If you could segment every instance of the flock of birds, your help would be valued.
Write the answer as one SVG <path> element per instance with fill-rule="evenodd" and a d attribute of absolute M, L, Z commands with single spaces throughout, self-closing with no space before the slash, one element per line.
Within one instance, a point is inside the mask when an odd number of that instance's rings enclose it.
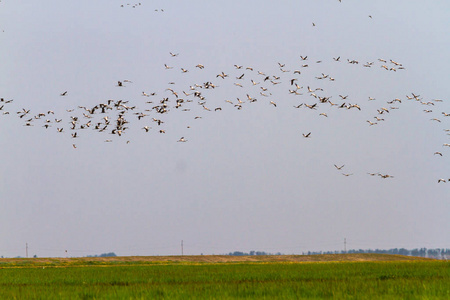
<path fill-rule="evenodd" d="M 73 107 L 65 110 L 70 114 L 68 119 L 58 115 L 52 110 L 34 113 L 30 109 L 22 108 L 11 112 L 10 107 L 14 103 L 13 99 L 0 98 L 0 112 L 4 115 L 14 114 L 23 121 L 25 127 L 38 126 L 62 134 L 69 133 L 74 141 L 79 138 L 89 129 L 99 133 L 108 133 L 111 137 L 104 140 L 106 142 L 113 142 L 113 137 L 125 136 L 131 125 L 130 119 L 135 119 L 144 126 L 138 127 L 145 132 L 154 131 L 161 134 L 166 133 L 165 124 L 165 116 L 174 110 L 189 113 L 192 121 L 201 119 L 203 113 L 218 113 L 227 109 L 244 110 L 256 102 L 265 102 L 274 108 L 289 103 L 293 108 L 317 112 L 318 117 L 328 118 L 328 113 L 324 111 L 325 107 L 346 111 L 352 110 L 359 111 L 365 109 L 364 103 L 354 103 L 349 95 L 338 95 L 333 99 L 333 95 L 328 94 L 325 88 L 300 85 L 304 76 L 313 64 L 321 64 L 322 60 L 312 60 L 307 56 L 300 55 L 297 68 L 292 69 L 280 62 L 276 66 L 279 71 L 271 74 L 257 70 L 251 66 L 235 65 L 228 70 L 219 72 L 208 81 L 194 83 L 181 89 L 172 80 L 163 91 L 142 91 L 137 104 L 128 100 L 107 100 L 89 107 L 83 106 Z M 425 100 L 415 92 L 405 96 L 385 101 L 373 112 L 373 118 L 366 121 L 369 127 L 381 124 L 405 101 L 412 101 L 424 107 L 424 113 L 432 116 L 429 121 L 442 123 L 442 119 L 450 116 L 450 112 L 435 111 L 443 99 Z M 338 56 L 333 58 L 332 62 L 396 72 L 405 70 L 403 64 L 396 61 L 379 58 L 375 61 L 362 63 L 354 59 L 343 59 Z M 211 91 L 218 89 L 228 81 L 230 88 L 234 86 L 240 96 L 233 99 L 210 100 Z M 161 72 L 178 72 L 186 75 L 190 73 L 190 68 L 179 66 L 175 67 L 179 54 L 170 52 L 168 56 L 172 61 L 161 65 Z M 313 77 L 316 82 L 333 82 L 337 79 L 329 74 L 321 73 Z M 133 83 L 130 79 L 117 80 L 114 88 L 125 88 Z M 277 101 L 280 97 L 271 92 L 276 88 L 285 93 L 282 98 L 291 97 L 292 101 Z M 394 178 L 394 175 L 368 172 L 369 176 L 378 176 L 383 179 Z M 308 131 L 302 133 L 303 138 L 308 139 L 313 138 L 314 134 Z M 202 63 L 191 67 L 199 71 L 206 69 Z M 70 97 L 70 91 L 62 91 L 59 97 Z M 188 142 L 187 138 L 183 136 L 176 141 L 182 143 Z M 439 178 L 438 183 L 450 182 L 450 179 Z M 365 102 L 378 101 L 373 97 L 369 96 Z M 438 156 L 444 156 L 443 150 L 433 153 Z M 333 165 L 339 172 L 344 166 Z M 450 143 L 443 143 L 443 148 L 450 148 Z M 446 134 L 450 136 L 450 129 L 443 128 Z M 352 176 L 354 173 L 340 173 L 344 176 Z M 76 142 L 71 145 L 76 149 Z"/>
<path fill-rule="evenodd" d="M 253 67 L 236 64 L 228 70 L 219 72 L 208 81 L 191 83 L 182 88 L 173 81 L 168 82 L 168 86 L 163 91 L 143 91 L 138 97 L 145 97 L 144 103 L 140 100 L 132 103 L 128 100 L 107 100 L 89 107 L 81 106 L 65 109 L 70 115 L 68 119 L 50 110 L 35 113 L 25 108 L 13 109 L 14 99 L 0 98 L 0 112 L 3 116 L 13 114 L 22 120 L 25 127 L 39 126 L 48 130 L 54 130 L 59 134 L 69 133 L 74 141 L 83 135 L 87 129 L 100 133 L 105 133 L 111 136 L 103 141 L 111 143 L 114 137 L 124 137 L 132 124 L 131 119 L 137 119 L 138 123 L 144 123 L 140 130 L 165 134 L 165 116 L 174 110 L 190 113 L 192 120 L 201 119 L 203 113 L 219 113 L 224 110 L 231 109 L 239 110 L 246 109 L 256 102 L 264 102 L 275 108 L 289 102 L 294 109 L 303 109 L 317 112 L 318 117 L 328 118 L 330 113 L 325 111 L 325 107 L 346 111 L 360 111 L 365 109 L 365 103 L 351 101 L 351 95 L 330 95 L 324 86 L 320 87 L 302 84 L 304 76 L 313 65 L 322 64 L 322 60 L 313 60 L 306 55 L 299 55 L 299 63 L 295 66 L 287 66 L 279 61 L 276 67 L 278 71 L 271 74 L 258 70 Z M 431 116 L 430 121 L 444 124 L 443 119 L 450 116 L 450 112 L 439 111 L 438 106 L 444 100 L 438 99 L 425 100 L 422 96 L 413 92 L 403 97 L 383 101 L 366 122 L 370 126 L 380 125 L 388 119 L 392 112 L 400 107 L 403 102 L 410 101 L 416 102 L 424 107 L 423 112 Z M 390 72 L 400 72 L 406 70 L 402 63 L 389 59 L 379 58 L 373 61 L 363 62 L 353 59 L 345 59 L 337 56 L 329 60 L 334 63 L 373 68 Z M 168 57 L 173 60 L 162 65 L 161 72 L 177 72 L 188 75 L 193 69 L 201 71 L 205 69 L 205 65 L 198 64 L 190 68 L 183 66 L 175 66 L 179 54 L 170 52 Z M 231 81 L 240 96 L 223 99 L 218 104 L 217 99 L 210 100 L 211 91 L 220 88 L 223 83 Z M 320 73 L 313 77 L 318 82 L 333 82 L 337 79 L 330 74 Z M 115 88 L 124 88 L 134 83 L 126 78 L 116 81 Z M 377 172 L 367 172 L 371 176 L 378 176 L 383 179 L 394 178 L 393 175 Z M 306 139 L 313 138 L 314 134 L 309 130 L 301 135 Z M 136 8 L 142 4 L 138 2 L 134 4 L 128 3 L 120 6 Z M 283 101 L 278 101 L 279 97 L 273 90 L 283 91 Z M 444 150 L 434 152 L 435 157 L 447 155 Z M 70 97 L 70 91 L 62 91 L 59 97 Z M 189 140 L 182 135 L 176 142 L 185 143 Z M 439 178 L 438 183 L 450 182 L 450 178 Z M 368 96 L 365 102 L 378 101 L 375 97 Z M 342 171 L 345 165 L 339 166 L 334 164 L 335 170 Z M 446 135 L 450 135 L 450 129 L 442 128 Z M 450 148 L 450 143 L 442 143 L 443 148 Z M 345 177 L 352 176 L 353 173 L 342 173 Z M 77 144 L 73 141 L 72 147 L 76 150 Z M 285 101 L 285 97 L 291 97 L 292 101 Z M 154 9 L 158 12 L 164 12 L 164 9 Z"/>
<path fill-rule="evenodd" d="M 125 4 L 121 4 L 120 7 L 124 8 L 125 7 L 136 8 L 142 5 L 142 3 L 140 2 L 136 3 L 133 3 L 135 4 L 129 3 Z M 164 12 L 164 9 L 154 9 L 155 12 Z"/>

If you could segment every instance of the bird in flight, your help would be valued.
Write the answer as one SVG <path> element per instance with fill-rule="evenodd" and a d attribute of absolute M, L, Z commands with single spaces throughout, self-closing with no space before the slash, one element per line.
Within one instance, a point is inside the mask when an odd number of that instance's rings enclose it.
<path fill-rule="evenodd" d="M 385 179 L 386 178 L 394 178 L 394 176 L 388 174 L 382 175 L 384 174 L 378 174 L 380 177 Z"/>
<path fill-rule="evenodd" d="M 345 165 L 340 166 L 340 167 L 335 164 L 334 165 L 337 170 L 341 170 Z"/>
<path fill-rule="evenodd" d="M 221 77 L 222 79 L 226 79 L 224 78 L 229 76 L 222 71 L 221 74 L 216 75 L 216 79 L 217 77 Z"/>
<path fill-rule="evenodd" d="M 302 133 L 303 137 L 308 138 L 310 137 L 311 133 L 310 131 L 309 133 L 305 134 L 303 132 L 303 135 Z"/>

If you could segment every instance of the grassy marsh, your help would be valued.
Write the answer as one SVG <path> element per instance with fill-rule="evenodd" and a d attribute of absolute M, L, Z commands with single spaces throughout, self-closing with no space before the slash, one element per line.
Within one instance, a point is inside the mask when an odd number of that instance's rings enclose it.
<path fill-rule="evenodd" d="M 232 261 L 207 262 L 190 258 L 186 260 L 168 259 L 150 260 L 128 259 L 102 260 L 97 258 L 98 265 L 87 265 L 85 259 L 71 259 L 72 264 L 68 264 L 67 259 L 54 259 L 53 264 L 42 265 L 45 261 L 25 264 L 9 263 L 0 265 L 0 298 L 5 299 L 186 299 L 225 299 L 229 298 L 288 299 L 310 298 L 399 299 L 450 299 L 450 264 L 445 261 L 423 260 L 392 260 L 346 261 L 299 262 L 290 260 L 278 261 L 270 261 L 269 257 L 256 261 Z M 97 260 L 91 257 L 91 262 Z"/>

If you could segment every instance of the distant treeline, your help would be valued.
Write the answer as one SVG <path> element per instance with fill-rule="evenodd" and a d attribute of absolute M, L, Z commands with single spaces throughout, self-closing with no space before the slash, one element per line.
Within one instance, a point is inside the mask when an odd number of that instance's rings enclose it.
<path fill-rule="evenodd" d="M 105 253 L 98 255 L 87 255 L 87 257 L 114 257 L 118 256 L 113 252 L 109 252 L 111 253 Z"/>
<path fill-rule="evenodd" d="M 368 253 L 385 254 L 389 254 L 410 256 L 425 257 L 429 258 L 444 259 L 450 259 L 450 249 L 444 249 L 438 248 L 434 249 L 420 248 L 412 249 L 398 248 L 388 249 L 389 250 L 381 249 L 361 249 L 357 250 L 353 249 L 345 252 L 344 251 L 312 252 L 303 253 L 308 255 L 321 254 L 326 254 L 349 253 Z"/>
<path fill-rule="evenodd" d="M 389 254 L 411 256 L 423 257 L 439 259 L 450 259 L 450 249 L 443 249 L 439 248 L 433 249 L 422 248 L 418 249 L 418 248 L 412 250 L 403 248 L 395 248 L 387 250 L 381 249 L 362 249 L 356 250 L 354 249 L 346 251 L 310 251 L 301 253 L 304 255 L 336 254 L 342 254 L 349 253 L 353 254 L 364 253 Z M 235 251 L 227 254 L 231 256 L 268 255 L 283 255 L 279 252 L 274 254 L 263 251 L 251 251 L 247 253 L 239 251 Z"/>
<path fill-rule="evenodd" d="M 269 253 L 262 251 L 250 251 L 249 253 L 237 251 L 235 251 L 227 254 L 227 255 L 234 256 L 241 256 L 258 255 L 281 255 L 283 254 L 279 252 L 274 254 L 273 253 Z"/>

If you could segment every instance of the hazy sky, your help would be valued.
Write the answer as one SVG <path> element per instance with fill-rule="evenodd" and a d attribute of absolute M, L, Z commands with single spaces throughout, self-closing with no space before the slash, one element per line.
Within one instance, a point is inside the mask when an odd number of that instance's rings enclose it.
<path fill-rule="evenodd" d="M 437 182 L 441 178 L 450 181 L 450 134 L 449 100 L 450 2 L 446 0 L 426 1 L 407 0 L 389 1 L 324 0 L 304 1 L 145 1 L 135 2 L 111 1 L 1 0 L 0 5 L 0 96 L 4 99 L 0 106 L 0 256 L 24 256 L 27 242 L 30 256 L 81 256 L 111 252 L 121 255 L 178 255 L 182 239 L 185 254 L 215 254 L 253 250 L 291 254 L 317 250 L 342 250 L 347 239 L 347 249 L 392 248 L 449 248 L 450 182 Z M 121 136 L 111 132 L 121 111 L 127 122 Z M 98 110 L 91 114 L 86 110 L 112 99 L 105 114 Z M 102 133 L 94 128 L 107 126 L 106 115 L 110 123 Z M 158 113 L 164 99 L 166 113 Z M 217 87 L 204 88 L 207 81 Z M 184 101 L 177 109 L 177 98 Z"/>

